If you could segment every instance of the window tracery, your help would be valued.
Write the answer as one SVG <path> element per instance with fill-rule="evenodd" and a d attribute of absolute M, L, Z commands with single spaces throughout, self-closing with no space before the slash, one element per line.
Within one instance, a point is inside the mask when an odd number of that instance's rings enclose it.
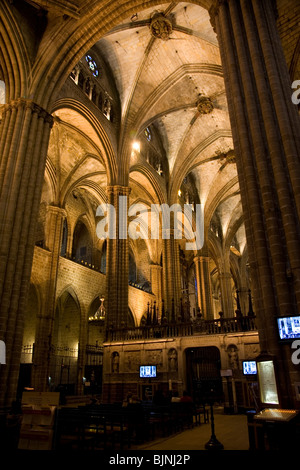
<path fill-rule="evenodd" d="M 89 68 L 93 75 L 93 76 L 97 78 L 99 75 L 99 70 L 96 61 L 90 56 L 92 55 L 86 55 L 86 60 Z"/>
<path fill-rule="evenodd" d="M 85 57 L 86 61 L 86 65 L 83 60 L 79 62 L 73 69 L 70 74 L 71 79 L 100 110 L 107 120 L 113 122 L 114 118 L 113 100 L 107 91 L 99 83 L 99 78 L 101 78 L 101 72 L 96 62 L 91 55 L 87 54 Z"/>

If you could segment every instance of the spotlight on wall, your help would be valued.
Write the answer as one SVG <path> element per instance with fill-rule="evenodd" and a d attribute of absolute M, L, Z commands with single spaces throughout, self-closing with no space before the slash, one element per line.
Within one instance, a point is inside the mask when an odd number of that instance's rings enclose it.
<path fill-rule="evenodd" d="M 137 152 L 140 152 L 140 143 L 138 141 L 134 141 L 132 145 L 132 149 Z"/>

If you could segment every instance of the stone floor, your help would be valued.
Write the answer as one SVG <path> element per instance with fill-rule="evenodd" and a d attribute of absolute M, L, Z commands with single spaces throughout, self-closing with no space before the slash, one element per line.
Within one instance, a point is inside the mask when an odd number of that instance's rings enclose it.
<path fill-rule="evenodd" d="M 245 414 L 230 415 L 223 412 L 223 408 L 214 408 L 214 419 L 215 435 L 218 441 L 224 446 L 224 450 L 249 450 L 249 440 L 248 433 L 247 418 Z M 177 434 L 147 442 L 137 446 L 133 445 L 132 449 L 143 450 L 205 450 L 205 444 L 210 440 L 212 432 L 210 423 L 203 424 L 193 427 Z"/>

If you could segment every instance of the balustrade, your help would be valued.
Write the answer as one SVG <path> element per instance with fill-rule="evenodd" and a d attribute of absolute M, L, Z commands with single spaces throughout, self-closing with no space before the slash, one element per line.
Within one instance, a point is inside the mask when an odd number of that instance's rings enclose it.
<path fill-rule="evenodd" d="M 107 340 L 112 342 L 121 341 L 133 341 L 160 338 L 166 338 L 183 336 L 204 335 L 222 334 L 238 332 L 253 331 L 257 330 L 256 324 L 254 316 L 244 316 L 240 318 L 237 317 L 209 320 L 197 320 L 193 322 L 187 322 L 169 323 L 161 325 L 148 325 L 132 328 L 109 328 L 107 332 Z"/>

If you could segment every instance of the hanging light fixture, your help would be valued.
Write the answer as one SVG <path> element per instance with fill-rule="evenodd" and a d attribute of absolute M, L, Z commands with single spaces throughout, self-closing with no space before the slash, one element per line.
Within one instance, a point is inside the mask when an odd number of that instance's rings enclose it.
<path fill-rule="evenodd" d="M 94 315 L 90 316 L 89 319 L 90 322 L 95 321 L 104 321 L 106 312 L 103 304 L 105 299 L 103 295 L 99 297 L 100 302 L 100 306 L 99 307 L 96 311 Z"/>

